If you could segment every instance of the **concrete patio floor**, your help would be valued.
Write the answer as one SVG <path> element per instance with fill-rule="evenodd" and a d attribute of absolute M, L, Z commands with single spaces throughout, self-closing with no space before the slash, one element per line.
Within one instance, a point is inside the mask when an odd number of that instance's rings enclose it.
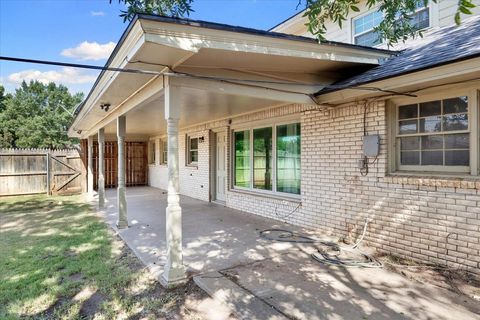
<path fill-rule="evenodd" d="M 285 228 L 319 238 L 323 238 L 312 231 L 209 203 L 182 196 L 184 261 L 190 275 L 198 275 L 197 279 L 203 279 L 208 292 L 214 296 L 220 296 L 238 315 L 245 312 L 240 318 L 257 319 L 442 319 L 480 319 L 480 307 L 478 302 L 436 286 L 414 282 L 386 269 L 366 269 L 325 266 L 311 259 L 309 254 L 314 251 L 313 245 L 274 242 L 259 238 L 259 231 L 269 228 Z M 165 261 L 166 246 L 165 235 L 165 210 L 167 197 L 163 190 L 147 187 L 127 188 L 127 194 L 129 229 L 117 230 L 121 237 L 157 278 L 161 275 Z M 107 190 L 107 208 L 101 212 L 107 221 L 114 229 L 117 216 L 116 203 L 116 190 Z M 222 319 L 221 314 L 214 319 Z"/>

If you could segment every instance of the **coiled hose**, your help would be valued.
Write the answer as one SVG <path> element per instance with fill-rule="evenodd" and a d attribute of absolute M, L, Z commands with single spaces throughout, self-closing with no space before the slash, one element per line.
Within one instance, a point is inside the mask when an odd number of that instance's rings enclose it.
<path fill-rule="evenodd" d="M 382 263 L 369 254 L 364 253 L 357 249 L 358 246 L 361 240 L 356 243 L 353 247 L 342 247 L 335 243 L 327 241 L 314 239 L 305 235 L 284 229 L 277 229 L 267 229 L 260 231 L 260 237 L 264 239 L 272 241 L 298 243 L 316 244 L 320 246 L 319 249 L 317 245 L 317 252 L 312 254 L 311 257 L 318 262 L 328 265 L 332 265 L 346 267 L 379 268 L 383 267 Z"/>

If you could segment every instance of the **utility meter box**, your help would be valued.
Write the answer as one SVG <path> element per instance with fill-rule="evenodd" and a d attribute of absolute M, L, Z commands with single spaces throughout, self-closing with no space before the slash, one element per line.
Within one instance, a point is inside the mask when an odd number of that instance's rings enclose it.
<path fill-rule="evenodd" d="M 380 139 L 379 135 L 368 135 L 363 137 L 363 152 L 364 156 L 369 157 L 377 157 L 379 153 L 380 143 L 379 145 Z"/>

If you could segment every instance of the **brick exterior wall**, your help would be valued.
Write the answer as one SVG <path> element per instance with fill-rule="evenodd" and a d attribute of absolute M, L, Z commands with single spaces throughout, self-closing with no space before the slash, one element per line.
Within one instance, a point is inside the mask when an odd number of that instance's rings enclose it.
<path fill-rule="evenodd" d="M 378 250 L 418 261 L 459 266 L 480 274 L 480 180 L 457 180 L 453 178 L 433 178 L 393 175 L 387 175 L 387 121 L 385 103 L 381 101 L 368 106 L 366 121 L 367 134 L 379 134 L 381 138 L 380 154 L 366 177 L 360 174 L 357 164 L 362 155 L 362 148 L 364 104 L 348 105 L 326 110 L 315 106 L 291 105 L 266 110 L 232 119 L 232 125 L 294 114 L 298 114 L 301 119 L 302 141 L 302 181 L 301 201 L 228 190 L 226 194 L 226 206 L 297 225 L 318 229 L 322 232 L 352 241 L 356 240 L 361 233 L 367 218 L 369 222 L 365 242 Z M 180 134 L 180 177 L 181 193 L 205 201 L 209 201 L 209 169 L 210 129 L 221 128 L 228 130 L 227 121 L 218 121 L 187 130 Z M 205 137 L 205 142 L 200 144 L 198 169 L 185 167 L 185 133 Z M 227 169 L 231 172 L 230 147 L 226 155 Z M 228 135 L 228 146 L 232 136 Z"/>
<path fill-rule="evenodd" d="M 209 147 L 210 143 L 208 130 L 199 130 L 198 128 L 188 131 L 181 131 L 179 134 L 179 173 L 180 193 L 200 200 L 209 201 L 209 188 L 210 184 L 209 177 L 210 168 Z M 168 167 L 165 165 L 157 165 L 149 165 L 149 185 L 155 187 L 166 190 L 168 185 Z M 204 142 L 198 144 L 198 162 L 195 166 L 186 164 L 186 142 L 187 136 L 194 138 L 204 137 Z M 157 143 L 157 152 L 159 148 L 159 143 Z"/>

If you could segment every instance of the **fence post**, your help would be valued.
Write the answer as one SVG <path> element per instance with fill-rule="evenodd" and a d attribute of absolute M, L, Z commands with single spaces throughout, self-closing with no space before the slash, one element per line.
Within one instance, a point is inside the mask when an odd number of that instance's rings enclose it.
<path fill-rule="evenodd" d="M 51 196 L 52 195 L 51 188 L 51 163 L 50 152 L 47 152 L 46 155 L 46 169 L 47 175 L 46 173 L 47 189 L 47 195 Z"/>

